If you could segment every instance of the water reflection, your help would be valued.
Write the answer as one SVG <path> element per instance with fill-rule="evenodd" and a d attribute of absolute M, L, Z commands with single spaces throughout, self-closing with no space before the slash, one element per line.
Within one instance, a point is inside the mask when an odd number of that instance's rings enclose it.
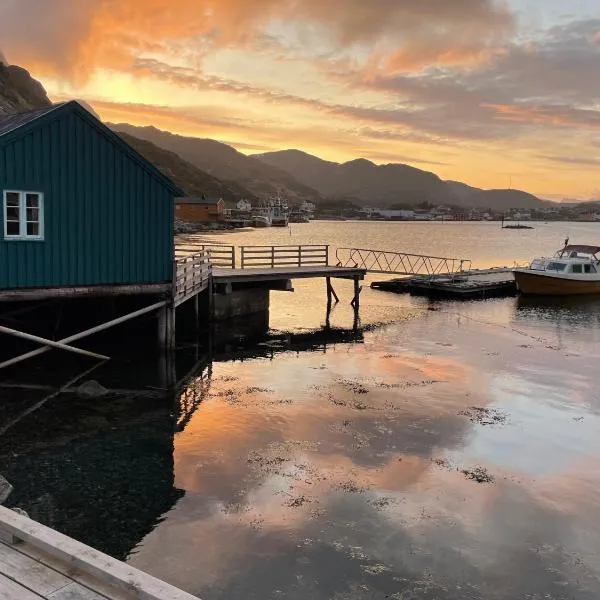
<path fill-rule="evenodd" d="M 591 598 L 599 592 L 598 541 L 579 532 L 600 514 L 594 499 L 600 488 L 600 473 L 581 467 L 600 451 L 596 441 L 600 425 L 594 414 L 594 376 L 583 357 L 568 357 L 530 338 L 528 345 L 510 329 L 470 318 L 458 322 L 455 315 L 441 312 L 365 334 L 361 343 L 339 343 L 320 353 L 291 353 L 285 343 L 255 357 L 222 356 L 227 362 L 214 362 L 210 388 L 204 388 L 204 400 L 175 441 L 176 484 L 187 492 L 163 523 L 144 539 L 130 560 L 205 598 L 463 598 L 560 597 L 567 585 L 571 598 Z M 577 490 L 569 494 L 567 481 L 578 482 Z M 156 563 L 166 552 L 169 563 Z"/>
<path fill-rule="evenodd" d="M 562 598 L 586 600 L 600 594 L 600 546 L 594 533 L 598 518 L 600 414 L 593 340 L 579 334 L 586 326 L 536 317 L 540 309 L 511 301 L 464 306 L 448 305 L 403 322 L 373 329 L 284 332 L 247 331 L 237 339 L 203 348 L 191 343 L 180 350 L 172 367 L 175 392 L 160 390 L 157 366 L 135 367 L 136 378 L 107 371 L 93 374 L 102 385 L 125 388 L 124 379 L 135 384 L 130 393 L 85 400 L 73 393 L 61 395 L 7 431 L 0 444 L 0 465 L 17 490 L 12 500 L 70 534 L 128 560 L 136 566 L 208 600 L 246 598 L 382 599 L 387 598 Z M 563 346 L 545 343 L 559 326 L 563 334 Z M 565 351 L 576 343 L 581 352 Z"/>
<path fill-rule="evenodd" d="M 111 393 L 100 398 L 82 397 L 75 393 L 61 394 L 18 422 L 0 437 L 0 470 L 15 488 L 8 505 L 23 507 L 35 519 L 118 558 L 125 558 L 131 550 L 156 524 L 184 493 L 174 486 L 173 459 L 173 438 L 174 434 L 172 406 L 160 395 L 139 391 L 135 393 Z"/>
<path fill-rule="evenodd" d="M 229 344 L 212 347 L 213 336 L 208 345 L 187 344 L 173 357 L 150 358 L 142 356 L 125 364 L 119 359 L 111 363 L 89 365 L 85 360 L 76 359 L 67 364 L 52 354 L 45 363 L 37 363 L 34 379 L 28 369 L 12 369 L 9 378 L 0 382 L 0 471 L 15 487 L 7 505 L 23 507 L 35 519 L 120 559 L 124 559 L 184 495 L 184 491 L 175 485 L 174 464 L 174 436 L 185 429 L 202 402 L 210 395 L 213 355 L 217 352 L 220 361 L 238 358 L 275 357 L 278 352 L 313 350 L 325 351 L 329 344 L 362 337 L 355 331 L 317 332 L 286 336 L 269 336 L 263 327 L 254 328 L 252 336 L 240 338 L 235 350 Z"/>

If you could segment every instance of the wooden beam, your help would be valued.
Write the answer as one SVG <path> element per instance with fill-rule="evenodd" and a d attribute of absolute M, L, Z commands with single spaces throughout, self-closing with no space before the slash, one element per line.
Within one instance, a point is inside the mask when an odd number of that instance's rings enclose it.
<path fill-rule="evenodd" d="M 30 341 L 39 343 L 45 346 L 62 350 L 101 360 L 109 360 L 110 357 L 102 355 L 68 345 L 64 343 L 54 341 L 27 333 L 18 331 L 4 326 L 0 326 L 0 333 L 2 333 Z"/>
<path fill-rule="evenodd" d="M 159 308 L 167 304 L 167 301 L 162 301 L 125 315 L 87 330 L 60 340 L 59 343 L 63 344 L 67 344 L 92 335 L 142 315 L 155 311 Z M 50 349 L 47 345 L 45 347 L 34 350 L 15 358 L 0 363 L 0 369 L 7 367 L 27 359 L 37 356 L 46 352 Z"/>
<path fill-rule="evenodd" d="M 71 566 L 76 568 L 140 600 L 198 600 L 198 598 L 189 594 L 126 564 L 110 557 L 56 531 L 0 505 L 0 528 L 32 546 L 39 549 Z"/>
<path fill-rule="evenodd" d="M 9 290 L 11 289 L 0 290 L 0 301 L 25 301 L 40 300 L 52 298 L 97 297 L 104 297 L 130 295 L 159 295 L 172 292 L 172 283 L 161 283 L 159 284 L 108 285 L 67 287 L 20 289 Z"/>

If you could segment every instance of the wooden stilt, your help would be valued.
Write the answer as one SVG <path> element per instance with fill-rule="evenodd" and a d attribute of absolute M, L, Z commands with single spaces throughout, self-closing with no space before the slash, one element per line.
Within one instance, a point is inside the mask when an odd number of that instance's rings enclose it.
<path fill-rule="evenodd" d="M 334 298 L 336 303 L 339 303 L 339 298 L 336 293 L 331 282 L 331 278 L 327 277 L 326 279 L 327 283 L 328 297 L 330 294 Z"/>
<path fill-rule="evenodd" d="M 175 308 L 171 305 L 163 305 L 158 312 L 158 345 L 161 350 L 169 351 L 173 350 L 175 343 Z"/>
<path fill-rule="evenodd" d="M 166 301 L 162 301 L 128 314 L 74 335 L 73 335 L 58 341 L 62 344 L 68 344 L 77 340 L 84 338 L 142 315 L 155 311 L 162 306 L 166 305 Z M 0 369 L 39 355 L 49 351 L 51 347 L 43 346 L 45 347 L 34 350 L 15 358 L 0 363 Z"/>
<path fill-rule="evenodd" d="M 199 331 L 199 320 L 200 316 L 199 305 L 199 293 L 194 296 L 193 300 L 194 314 L 194 319 L 196 331 Z"/>
<path fill-rule="evenodd" d="M 332 291 L 331 278 L 327 276 L 326 281 L 327 295 L 327 299 L 328 313 L 329 311 L 331 306 L 332 300 Z"/>
<path fill-rule="evenodd" d="M 208 320 L 211 321 L 214 319 L 214 296 L 215 291 L 214 289 L 212 276 L 207 289 L 208 297 Z"/>
<path fill-rule="evenodd" d="M 359 310 L 360 304 L 360 294 L 362 290 L 362 288 L 360 285 L 360 281 L 357 277 L 354 280 L 354 297 L 351 303 L 351 304 L 355 309 L 357 311 Z"/>
<path fill-rule="evenodd" d="M 160 385 L 163 390 L 171 390 L 175 388 L 176 384 L 176 368 L 173 352 L 163 352 L 159 358 L 159 365 Z"/>

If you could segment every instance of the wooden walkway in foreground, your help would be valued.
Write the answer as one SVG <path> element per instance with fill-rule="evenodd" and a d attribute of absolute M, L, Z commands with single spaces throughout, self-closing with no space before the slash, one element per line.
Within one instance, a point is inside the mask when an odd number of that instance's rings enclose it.
<path fill-rule="evenodd" d="M 0 600 L 198 600 L 198 598 L 108 556 L 0 505 Z"/>

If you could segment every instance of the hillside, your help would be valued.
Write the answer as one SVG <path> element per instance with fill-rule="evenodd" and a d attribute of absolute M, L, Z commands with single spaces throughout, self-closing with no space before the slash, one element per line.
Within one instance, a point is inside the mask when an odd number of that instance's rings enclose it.
<path fill-rule="evenodd" d="M 253 195 L 236 183 L 226 184 L 199 169 L 181 158 L 176 154 L 163 149 L 150 142 L 143 140 L 122 132 L 117 132 L 125 141 L 169 178 L 189 196 L 199 196 L 203 194 L 220 197 L 230 201 L 236 201 L 242 198 L 254 200 Z"/>
<path fill-rule="evenodd" d="M 447 185 L 451 187 L 456 195 L 460 198 L 462 204 L 467 207 L 488 207 L 500 211 L 515 208 L 530 209 L 543 208 L 549 204 L 533 195 L 521 190 L 511 189 L 496 189 L 486 190 L 469 186 L 461 182 L 451 181 L 446 181 Z"/>
<path fill-rule="evenodd" d="M 152 127 L 137 127 L 126 124 L 109 124 L 116 132 L 123 132 L 145 140 L 176 154 L 201 170 L 231 186 L 234 182 L 251 192 L 254 196 L 262 198 L 280 193 L 292 202 L 319 199 L 319 194 L 313 189 L 297 181 L 288 173 L 264 163 L 255 158 L 246 156 L 226 144 L 208 139 L 186 137 L 169 133 Z"/>
<path fill-rule="evenodd" d="M 266 164 L 288 172 L 303 184 L 312 187 L 325 196 L 337 198 L 355 198 L 366 204 L 377 206 L 387 206 L 398 203 L 415 204 L 426 201 L 437 204 L 460 204 L 460 201 L 449 186 L 433 173 L 402 164 L 377 165 L 365 159 L 359 159 L 341 164 L 324 160 L 297 150 L 287 150 L 257 155 L 255 157 Z"/>
<path fill-rule="evenodd" d="M 17 66 L 9 66 L 0 60 L 0 116 L 4 115 L 17 113 L 33 109 L 49 106 L 51 103 L 43 87 L 39 82 L 32 78 L 28 71 Z"/>

